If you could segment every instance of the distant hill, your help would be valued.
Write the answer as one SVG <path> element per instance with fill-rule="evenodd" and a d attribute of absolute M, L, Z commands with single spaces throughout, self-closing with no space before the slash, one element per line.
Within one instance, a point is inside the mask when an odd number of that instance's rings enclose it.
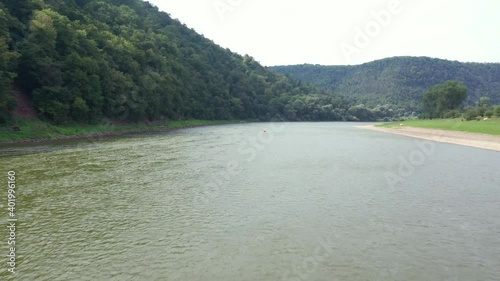
<path fill-rule="evenodd" d="M 421 103 L 421 95 L 432 86 L 448 80 L 456 80 L 464 82 L 469 90 L 468 104 L 473 103 L 481 97 L 490 97 L 493 103 L 500 103 L 500 63 L 465 63 L 425 57 L 394 57 L 354 66 L 332 66 L 310 65 L 277 66 L 268 68 L 278 73 L 283 74 L 318 87 L 331 90 L 346 96 L 355 98 L 360 102 L 372 106 L 386 103 L 399 105 L 409 108 L 419 108 Z"/>

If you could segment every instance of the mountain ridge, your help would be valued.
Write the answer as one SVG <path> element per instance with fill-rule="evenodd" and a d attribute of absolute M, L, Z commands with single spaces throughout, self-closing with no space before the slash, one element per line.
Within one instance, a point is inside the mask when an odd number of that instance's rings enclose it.
<path fill-rule="evenodd" d="M 438 58 L 423 57 L 399 56 L 382 59 L 358 65 L 314 65 L 308 64 L 268 67 L 273 71 L 280 73 L 309 84 L 326 89 L 351 97 L 359 98 L 362 102 L 373 105 L 380 103 L 392 103 L 404 106 L 408 108 L 416 109 L 420 106 L 421 96 L 425 91 L 434 85 L 450 80 L 457 80 L 465 83 L 469 90 L 468 104 L 472 104 L 482 96 L 490 97 L 494 103 L 500 103 L 500 63 L 485 63 L 452 61 Z"/>
<path fill-rule="evenodd" d="M 392 59 L 420 59 L 418 58 L 426 59 L 446 61 L 455 63 L 468 64 L 500 64 L 500 62 L 487 62 L 467 61 L 463 61 L 450 59 L 446 59 L 438 57 L 424 56 L 417 56 L 406 55 L 402 56 L 393 56 L 376 59 L 370 61 L 357 64 L 341 65 L 343 64 L 327 64 L 309 63 L 287 64 L 280 64 L 265 66 L 269 68 L 280 67 L 290 66 L 305 65 L 317 66 L 330 67 L 344 67 L 342 66 L 351 67 L 360 66 L 373 63 L 374 62 Z"/>

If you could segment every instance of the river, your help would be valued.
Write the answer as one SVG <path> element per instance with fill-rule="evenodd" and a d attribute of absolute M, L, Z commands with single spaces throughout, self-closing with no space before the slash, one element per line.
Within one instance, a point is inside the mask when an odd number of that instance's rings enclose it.
<path fill-rule="evenodd" d="M 250 123 L 246 124 L 200 127 L 169 132 L 104 139 L 93 139 L 0 147 L 0 166 L 6 186 L 8 170 L 16 172 L 16 275 L 7 272 L 9 228 L 0 227 L 0 238 L 3 260 L 0 264 L 0 280 L 212 280 L 216 281 L 255 280 L 311 280 L 316 281 L 367 280 L 500 280 L 500 153 L 448 144 L 436 143 L 361 129 L 350 123 Z M 7 194 L 4 189 L 0 203 L 2 225 L 8 225 Z"/>

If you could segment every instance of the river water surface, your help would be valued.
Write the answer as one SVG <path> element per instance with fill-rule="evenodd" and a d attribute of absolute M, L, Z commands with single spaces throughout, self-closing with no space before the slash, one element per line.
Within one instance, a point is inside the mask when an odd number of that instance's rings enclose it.
<path fill-rule="evenodd" d="M 500 153 L 448 144 L 434 143 L 361 129 L 347 123 L 294 123 L 274 124 L 262 123 L 205 127 L 103 140 L 99 139 L 29 145 L 4 146 L 0 148 L 0 166 L 6 184 L 8 171 L 15 170 L 17 183 L 16 276 L 7 273 L 7 227 L 0 227 L 1 254 L 0 280 L 212 280 L 216 281 L 257 280 L 317 280 L 500 280 Z M 4 188 L 0 204 L 2 225 L 7 225 L 7 196 Z"/>

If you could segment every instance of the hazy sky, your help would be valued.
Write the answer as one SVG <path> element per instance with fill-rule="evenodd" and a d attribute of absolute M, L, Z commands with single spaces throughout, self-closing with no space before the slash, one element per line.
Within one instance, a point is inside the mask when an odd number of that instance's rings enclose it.
<path fill-rule="evenodd" d="M 357 64 L 392 56 L 427 56 L 466 62 L 500 62 L 500 0 L 478 0 L 474 1 L 452 0 L 274 0 L 148 0 L 151 3 L 223 47 L 241 54 L 249 54 L 265 66 L 308 63 L 313 64 L 336 65 Z"/>

